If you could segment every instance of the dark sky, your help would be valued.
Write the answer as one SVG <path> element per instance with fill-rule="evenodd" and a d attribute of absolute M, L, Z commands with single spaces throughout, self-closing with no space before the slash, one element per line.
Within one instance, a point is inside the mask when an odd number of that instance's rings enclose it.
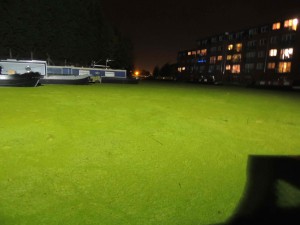
<path fill-rule="evenodd" d="M 285 18 L 290 15 L 300 14 L 300 0 L 250 0 L 246 1 L 240 0 L 208 0 L 204 1 L 200 0 L 175 0 L 171 1 L 161 0 L 102 0 L 106 17 L 126 36 L 130 38 L 134 44 L 135 54 L 135 65 L 137 69 L 145 69 L 152 72 L 155 65 L 161 66 L 166 63 L 175 63 L 178 51 L 196 47 L 196 39 L 228 31 L 233 31 L 257 25 L 261 25 L 265 23 L 274 22 L 278 19 Z"/>

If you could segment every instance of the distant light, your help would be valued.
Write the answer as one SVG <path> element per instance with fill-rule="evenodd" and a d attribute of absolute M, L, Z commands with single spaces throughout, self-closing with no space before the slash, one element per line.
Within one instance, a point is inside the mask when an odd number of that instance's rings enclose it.
<path fill-rule="evenodd" d="M 298 19 L 296 18 L 294 19 L 293 20 L 293 25 L 296 26 L 298 25 Z"/>
<path fill-rule="evenodd" d="M 206 60 L 202 59 L 200 60 L 196 61 L 199 63 L 206 63 Z"/>
<path fill-rule="evenodd" d="M 140 72 L 139 71 L 135 71 L 134 74 L 135 76 L 139 76 Z"/>

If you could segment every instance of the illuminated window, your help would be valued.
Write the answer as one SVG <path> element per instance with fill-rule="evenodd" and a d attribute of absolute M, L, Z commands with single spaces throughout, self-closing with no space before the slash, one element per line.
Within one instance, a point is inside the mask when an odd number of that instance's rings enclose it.
<path fill-rule="evenodd" d="M 222 61 L 223 58 L 222 55 L 219 55 L 217 58 L 218 61 Z"/>
<path fill-rule="evenodd" d="M 196 55 L 196 51 L 192 51 L 192 55 Z"/>
<path fill-rule="evenodd" d="M 227 49 L 229 50 L 233 50 L 233 45 L 231 43 L 230 46 L 229 44 Z"/>
<path fill-rule="evenodd" d="M 268 69 L 275 69 L 276 64 L 274 63 L 276 62 L 269 62 L 267 66 Z"/>
<path fill-rule="evenodd" d="M 188 56 L 189 56 L 193 53 L 190 52 L 188 52 Z"/>
<path fill-rule="evenodd" d="M 272 30 L 279 30 L 281 25 L 280 22 L 276 22 L 278 23 L 273 23 Z"/>
<path fill-rule="evenodd" d="M 278 72 L 281 73 L 287 73 L 291 72 L 291 62 L 280 62 L 278 66 Z"/>
<path fill-rule="evenodd" d="M 241 54 L 234 54 L 232 57 L 232 61 L 235 62 L 240 62 L 241 60 Z"/>
<path fill-rule="evenodd" d="M 242 44 L 241 43 L 237 43 L 236 46 L 236 51 L 239 52 L 242 50 Z"/>
<path fill-rule="evenodd" d="M 226 70 L 230 71 L 231 69 L 231 65 L 226 65 Z"/>
<path fill-rule="evenodd" d="M 292 58 L 293 54 L 293 48 L 289 48 L 285 49 L 281 49 L 280 54 L 280 59 L 285 60 L 283 59 L 288 59 Z"/>
<path fill-rule="evenodd" d="M 207 55 L 207 49 L 201 49 L 200 51 L 200 55 L 203 56 Z"/>
<path fill-rule="evenodd" d="M 181 69 L 182 71 L 186 71 L 184 70 L 187 68 L 183 67 Z"/>
<path fill-rule="evenodd" d="M 226 59 L 229 60 L 233 59 L 232 58 L 232 55 L 227 55 Z"/>
<path fill-rule="evenodd" d="M 236 65 L 232 65 L 232 68 L 231 72 L 234 73 L 240 73 L 240 65 L 238 64 L 234 64 Z"/>
<path fill-rule="evenodd" d="M 273 57 L 276 56 L 277 56 L 277 49 L 270 49 L 269 52 L 269 56 Z"/>
<path fill-rule="evenodd" d="M 211 56 L 210 58 L 210 62 L 211 64 L 215 64 L 216 62 L 216 56 Z"/>
<path fill-rule="evenodd" d="M 284 21 L 284 27 L 289 29 L 292 30 L 296 31 L 297 30 L 298 20 L 299 19 L 294 18 L 296 19 L 292 19 Z"/>
<path fill-rule="evenodd" d="M 178 67 L 178 72 L 181 72 L 182 71 L 181 67 Z"/>

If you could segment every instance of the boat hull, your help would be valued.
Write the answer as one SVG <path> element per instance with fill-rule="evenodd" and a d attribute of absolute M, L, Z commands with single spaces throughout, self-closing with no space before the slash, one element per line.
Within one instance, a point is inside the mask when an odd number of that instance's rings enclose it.
<path fill-rule="evenodd" d="M 4 75 L 0 75 L 0 87 L 36 87 L 38 84 L 41 77 L 39 73 L 36 73 L 33 72 L 29 73 L 22 74 Z"/>
<path fill-rule="evenodd" d="M 40 79 L 40 83 L 43 84 L 58 84 L 75 85 L 80 85 L 89 84 L 90 80 L 90 77 L 88 76 L 68 76 L 50 75 L 52 76 L 47 76 Z"/>

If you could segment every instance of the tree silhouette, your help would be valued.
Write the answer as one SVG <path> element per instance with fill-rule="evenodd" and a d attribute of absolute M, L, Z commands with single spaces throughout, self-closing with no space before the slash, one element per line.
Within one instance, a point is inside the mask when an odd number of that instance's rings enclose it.
<path fill-rule="evenodd" d="M 132 66 L 132 46 L 131 41 L 125 38 L 114 28 L 109 24 L 107 20 L 103 17 L 101 1 L 97 0 L 53 0 L 49 1 L 31 0 L 1 0 L 0 41 L 0 57 L 7 58 L 11 49 L 14 58 L 30 58 L 32 52 L 35 59 L 46 59 L 50 56 L 53 62 L 58 65 L 66 62 L 81 65 L 89 65 L 92 60 L 107 59 L 107 58 L 114 59 L 112 65 L 121 68 L 128 68 Z"/>

